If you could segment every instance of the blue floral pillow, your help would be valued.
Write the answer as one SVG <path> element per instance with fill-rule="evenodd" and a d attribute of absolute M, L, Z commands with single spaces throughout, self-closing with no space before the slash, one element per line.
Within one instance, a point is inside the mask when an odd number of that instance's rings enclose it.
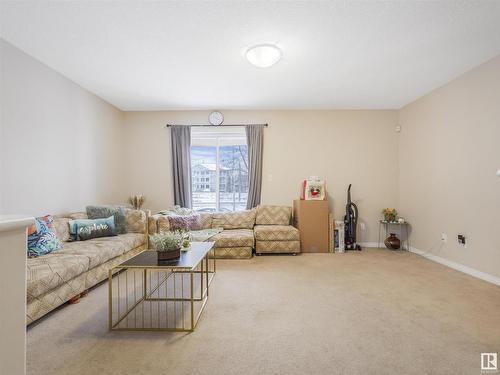
<path fill-rule="evenodd" d="M 35 223 L 28 228 L 28 243 L 27 245 L 28 257 L 32 258 L 47 254 L 62 247 L 61 241 L 58 239 L 53 226 L 53 218 L 49 215 L 36 218 Z"/>

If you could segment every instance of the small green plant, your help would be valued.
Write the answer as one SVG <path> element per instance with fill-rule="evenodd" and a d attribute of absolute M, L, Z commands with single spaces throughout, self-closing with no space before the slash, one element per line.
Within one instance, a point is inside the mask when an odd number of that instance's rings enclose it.
<path fill-rule="evenodd" d="M 150 236 L 150 240 L 155 250 L 161 252 L 165 252 L 174 251 L 180 249 L 183 241 L 183 233 L 178 231 L 173 231 L 175 232 L 171 232 L 157 233 Z"/>

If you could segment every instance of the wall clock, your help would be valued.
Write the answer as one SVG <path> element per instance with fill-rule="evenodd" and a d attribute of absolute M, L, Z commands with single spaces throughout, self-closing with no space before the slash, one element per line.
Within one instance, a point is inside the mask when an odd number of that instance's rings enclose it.
<path fill-rule="evenodd" d="M 214 111 L 210 113 L 208 119 L 210 124 L 213 125 L 217 126 L 222 124 L 224 120 L 223 114 L 221 112 L 217 111 Z"/>

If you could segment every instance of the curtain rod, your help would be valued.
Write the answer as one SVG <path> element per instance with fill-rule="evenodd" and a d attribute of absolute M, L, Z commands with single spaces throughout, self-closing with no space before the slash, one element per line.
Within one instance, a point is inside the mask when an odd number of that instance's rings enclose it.
<path fill-rule="evenodd" d="M 269 127 L 267 123 L 264 124 L 230 124 L 214 125 L 204 124 L 190 125 L 188 126 L 195 127 L 211 127 L 215 128 L 218 127 L 231 127 L 240 126 L 253 125 L 255 126 L 260 125 L 265 127 Z M 165 127 L 167 128 L 172 126 L 185 125 L 185 126 L 189 124 L 167 124 Z"/>

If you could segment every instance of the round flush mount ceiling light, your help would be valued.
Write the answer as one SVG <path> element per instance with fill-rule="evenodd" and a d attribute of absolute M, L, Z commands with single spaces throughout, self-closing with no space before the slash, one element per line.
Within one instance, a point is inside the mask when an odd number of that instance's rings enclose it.
<path fill-rule="evenodd" d="M 253 65 L 260 68 L 266 68 L 271 66 L 275 64 L 280 60 L 282 56 L 282 52 L 277 46 L 270 44 L 261 44 L 250 47 L 246 52 L 246 57 L 249 62 Z"/>

